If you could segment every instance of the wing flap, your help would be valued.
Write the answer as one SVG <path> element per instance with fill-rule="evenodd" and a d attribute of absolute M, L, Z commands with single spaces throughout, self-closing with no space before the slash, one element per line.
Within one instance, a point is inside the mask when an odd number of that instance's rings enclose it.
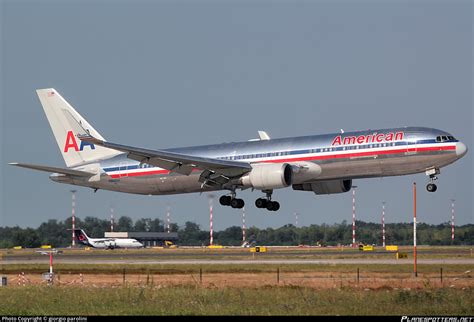
<path fill-rule="evenodd" d="M 95 138 L 88 134 L 82 134 L 77 136 L 81 140 L 116 150 L 126 152 L 129 158 L 156 166 L 175 172 L 187 175 L 191 173 L 193 169 L 209 170 L 213 174 L 217 174 L 230 178 L 240 176 L 252 170 L 252 167 L 248 163 L 201 157 L 160 150 L 154 150 L 129 146 L 108 142 Z"/>

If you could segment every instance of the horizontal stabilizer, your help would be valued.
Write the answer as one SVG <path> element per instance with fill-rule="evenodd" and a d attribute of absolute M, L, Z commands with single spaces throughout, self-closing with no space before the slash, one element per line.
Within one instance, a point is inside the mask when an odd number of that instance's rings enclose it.
<path fill-rule="evenodd" d="M 11 165 L 26 168 L 53 173 L 58 173 L 66 175 L 76 176 L 83 177 L 89 177 L 95 175 L 95 173 L 92 173 L 84 171 L 75 170 L 62 168 L 46 166 L 32 164 L 20 163 L 8 163 Z"/>

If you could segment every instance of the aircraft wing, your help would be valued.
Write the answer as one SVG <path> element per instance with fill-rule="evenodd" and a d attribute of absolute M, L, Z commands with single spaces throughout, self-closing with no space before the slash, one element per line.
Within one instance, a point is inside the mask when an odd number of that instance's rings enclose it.
<path fill-rule="evenodd" d="M 57 173 L 74 176 L 85 177 L 90 177 L 96 174 L 94 173 L 70 169 L 46 166 L 32 164 L 22 163 L 9 163 L 9 165 L 10 165 L 27 168 L 41 171 Z"/>
<path fill-rule="evenodd" d="M 105 147 L 127 153 L 128 158 L 163 168 L 167 170 L 185 175 L 189 175 L 194 169 L 204 170 L 199 180 L 204 184 L 225 184 L 232 178 L 239 177 L 246 173 L 250 172 L 252 168 L 248 163 L 201 157 L 159 150 L 154 150 L 129 146 L 109 142 L 93 137 L 88 134 L 77 135 L 79 139 L 88 142 Z"/>

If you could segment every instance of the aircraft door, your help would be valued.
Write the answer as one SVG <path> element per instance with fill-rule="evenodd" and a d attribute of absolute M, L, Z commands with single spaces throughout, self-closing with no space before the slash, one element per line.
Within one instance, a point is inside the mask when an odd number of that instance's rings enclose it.
<path fill-rule="evenodd" d="M 412 154 L 416 154 L 417 150 L 417 142 L 413 140 L 414 141 L 408 141 L 407 144 L 407 148 L 406 153 L 407 155 Z"/>
<path fill-rule="evenodd" d="M 119 165 L 119 170 L 120 170 L 119 174 L 119 178 L 123 178 L 128 176 L 128 174 L 124 171 L 127 170 L 127 163 L 125 162 L 120 162 Z"/>

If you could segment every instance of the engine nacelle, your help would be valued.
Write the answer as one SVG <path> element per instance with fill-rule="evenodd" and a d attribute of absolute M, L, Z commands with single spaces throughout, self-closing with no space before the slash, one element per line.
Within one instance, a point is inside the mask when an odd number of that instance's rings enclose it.
<path fill-rule="evenodd" d="M 266 190 L 282 188 L 288 187 L 292 184 L 292 180 L 293 174 L 291 165 L 284 163 L 263 163 L 259 164 L 252 164 L 252 169 L 250 173 L 242 178 L 242 184 L 248 187 L 250 186 L 256 189 L 261 190 Z"/>
<path fill-rule="evenodd" d="M 332 194 L 348 192 L 352 187 L 352 182 L 351 178 L 346 180 L 337 180 L 321 181 L 310 183 L 299 184 L 295 184 L 292 186 L 294 190 L 309 191 L 313 191 L 316 195 L 325 194 Z"/>

